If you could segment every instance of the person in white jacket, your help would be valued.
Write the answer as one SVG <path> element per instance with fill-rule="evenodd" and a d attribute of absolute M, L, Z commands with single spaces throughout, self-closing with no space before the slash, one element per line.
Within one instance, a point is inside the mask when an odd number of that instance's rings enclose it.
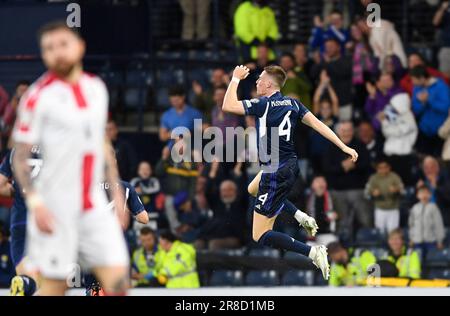
<path fill-rule="evenodd" d="M 375 55 L 379 60 L 379 69 L 384 65 L 384 60 L 387 56 L 396 55 L 400 60 L 405 69 L 407 66 L 407 57 L 400 37 L 392 23 L 386 20 L 381 19 L 379 26 L 369 26 L 367 20 L 362 18 L 358 22 L 358 27 L 368 36 L 370 45 Z"/>
<path fill-rule="evenodd" d="M 411 109 L 411 101 L 408 93 L 401 93 L 392 97 L 389 103 L 381 113 L 377 115 L 382 127 L 382 132 L 385 138 L 384 149 L 384 153 L 387 157 L 394 171 L 399 174 L 406 186 L 414 184 L 411 176 L 412 158 L 412 151 L 418 135 L 418 127 L 413 113 Z"/>

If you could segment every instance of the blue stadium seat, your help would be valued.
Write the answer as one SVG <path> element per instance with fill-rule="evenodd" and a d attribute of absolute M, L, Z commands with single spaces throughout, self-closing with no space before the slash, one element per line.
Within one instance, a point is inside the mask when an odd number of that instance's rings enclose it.
<path fill-rule="evenodd" d="M 282 278 L 282 285 L 287 286 L 312 286 L 314 283 L 314 273 L 315 272 L 307 270 L 309 271 L 289 271 L 284 274 Z"/>
<path fill-rule="evenodd" d="M 164 88 L 159 88 L 161 89 L 157 89 L 157 103 L 158 107 L 163 108 L 169 108 L 170 106 L 169 98 L 168 93 L 168 89 Z"/>
<path fill-rule="evenodd" d="M 433 269 L 429 271 L 428 276 L 429 279 L 443 279 L 450 280 L 450 269 Z"/>
<path fill-rule="evenodd" d="M 215 252 L 216 253 L 223 255 L 231 256 L 235 256 L 240 257 L 244 255 L 245 251 L 246 250 L 241 248 L 239 249 L 222 249 Z"/>
<path fill-rule="evenodd" d="M 145 105 L 145 94 L 143 90 L 138 88 L 130 88 L 125 91 L 125 97 L 124 95 L 125 103 L 126 107 L 135 109 L 139 107 L 141 105 Z"/>
<path fill-rule="evenodd" d="M 426 264 L 431 267 L 448 267 L 450 263 L 450 249 L 446 249 L 442 250 L 435 249 L 429 251 L 426 256 Z"/>
<path fill-rule="evenodd" d="M 225 270 L 217 270 L 212 273 L 209 283 L 210 286 L 242 286 L 243 284 L 243 272 L 238 270 L 239 271 Z"/>
<path fill-rule="evenodd" d="M 260 248 L 254 248 L 256 249 L 251 249 L 249 252 L 249 256 L 253 257 L 257 257 L 276 258 L 280 258 L 280 251 L 276 249 L 267 248 L 263 248 L 259 249 Z"/>
<path fill-rule="evenodd" d="M 383 243 L 384 239 L 382 234 L 375 228 L 362 228 L 358 230 L 356 237 L 356 244 L 359 246 L 379 246 Z"/>
<path fill-rule="evenodd" d="M 268 270 L 270 271 L 250 271 L 247 275 L 245 280 L 245 284 L 248 286 L 276 286 L 280 284 L 279 276 L 277 272 L 273 270 Z"/>
<path fill-rule="evenodd" d="M 361 253 L 366 250 L 367 250 L 373 253 L 375 257 L 379 260 L 384 258 L 387 257 L 388 253 L 388 250 L 384 248 L 380 247 L 366 247 L 362 248 L 355 248 L 355 252 L 359 251 Z"/>
<path fill-rule="evenodd" d="M 315 271 L 314 282 L 314 286 L 328 286 L 328 281 L 323 278 L 321 271 L 317 270 Z"/>
<path fill-rule="evenodd" d="M 446 229 L 446 233 L 445 244 L 447 247 L 450 247 L 450 229 L 448 226 Z"/>

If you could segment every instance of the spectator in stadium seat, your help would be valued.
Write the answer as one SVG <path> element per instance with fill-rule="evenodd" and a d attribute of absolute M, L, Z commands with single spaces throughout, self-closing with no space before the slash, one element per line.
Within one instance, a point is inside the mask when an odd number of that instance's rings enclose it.
<path fill-rule="evenodd" d="M 450 174 L 450 112 L 449 110 L 449 115 L 447 119 L 444 123 L 440 128 L 438 132 L 438 135 L 445 141 L 442 152 L 442 159 L 446 168 L 448 173 Z"/>
<path fill-rule="evenodd" d="M 168 288 L 199 288 L 200 284 L 199 277 L 197 272 L 196 251 L 192 245 L 179 241 L 175 235 L 169 231 L 160 232 L 159 239 L 159 249 L 157 253 L 155 272 L 154 274 L 159 283 L 164 285 Z"/>
<path fill-rule="evenodd" d="M 315 243 L 323 245 L 327 245 L 333 242 L 337 241 L 336 232 L 336 224 L 338 217 L 334 207 L 332 194 L 328 190 L 328 185 L 324 176 L 316 176 L 313 180 L 311 186 L 311 192 L 308 197 L 306 211 L 310 216 L 315 218 L 320 230 L 316 236 Z"/>
<path fill-rule="evenodd" d="M 300 100 L 306 107 L 311 108 L 311 95 L 313 87 L 311 83 L 306 76 L 298 76 L 295 71 L 296 67 L 295 58 L 293 54 L 289 53 L 283 53 L 280 59 L 280 66 L 286 71 L 287 75 L 287 79 L 285 84 L 281 91 L 284 95 L 291 95 Z M 299 73 L 302 74 L 302 72 Z"/>
<path fill-rule="evenodd" d="M 160 256 L 161 252 L 158 253 L 157 237 L 154 231 L 147 227 L 143 227 L 140 231 L 139 238 L 139 242 L 141 247 L 137 249 L 133 252 L 131 266 L 131 279 L 136 282 L 136 287 L 147 287 L 160 286 L 154 276 L 155 270 L 155 263 L 157 259 L 157 254 Z"/>
<path fill-rule="evenodd" d="M 295 65 L 294 71 L 298 77 L 305 81 L 310 82 L 311 82 L 311 78 L 310 74 L 312 65 L 313 65 L 313 61 L 309 59 L 308 52 L 308 48 L 306 44 L 302 43 L 296 43 L 294 46 L 293 54 L 294 54 L 295 61 L 296 67 Z"/>
<path fill-rule="evenodd" d="M 354 97 L 354 102 L 355 111 L 361 111 L 360 117 L 363 113 L 363 109 L 368 95 L 365 84 L 366 81 L 374 71 L 375 66 L 372 52 L 367 40 L 367 38 L 361 31 L 355 23 L 351 27 L 352 41 L 348 43 L 347 48 L 352 52 L 353 64 L 353 76 L 352 81 L 355 92 Z"/>
<path fill-rule="evenodd" d="M 179 191 L 188 191 L 189 197 L 194 199 L 197 179 L 199 175 L 198 164 L 186 161 L 175 162 L 171 156 L 171 152 L 168 146 L 163 149 L 161 158 L 158 162 L 155 168 L 155 175 L 161 180 L 163 191 L 165 195 L 164 204 L 165 210 L 165 214 L 169 222 L 170 229 L 174 232 L 180 225 L 174 204 L 174 198 Z"/>
<path fill-rule="evenodd" d="M 9 288 L 11 280 L 15 275 L 15 268 L 12 262 L 10 255 L 10 244 L 3 222 L 0 222 L 0 288 Z"/>
<path fill-rule="evenodd" d="M 210 177 L 208 180 L 206 196 L 213 215 L 200 229 L 199 239 L 195 242 L 198 249 L 207 248 L 211 250 L 230 249 L 241 247 L 243 243 L 246 217 L 247 213 L 247 201 L 244 197 L 245 191 L 242 184 L 236 184 L 236 182 L 231 180 L 225 180 L 218 184 L 216 179 Z"/>
<path fill-rule="evenodd" d="M 395 265 L 399 273 L 398 277 L 404 278 L 419 279 L 421 276 L 421 259 L 417 251 L 415 251 L 407 246 L 405 244 L 403 231 L 399 228 L 390 232 L 388 238 L 389 254 L 381 260 L 386 260 L 391 263 Z"/>
<path fill-rule="evenodd" d="M 340 105 L 340 111 L 339 116 L 340 120 L 350 120 L 352 117 L 353 88 L 352 87 L 352 62 L 351 58 L 342 55 L 341 52 L 339 42 L 332 38 L 326 40 L 325 45 L 325 51 L 323 55 L 323 59 L 320 63 L 314 65 L 311 71 L 313 76 L 316 81 L 319 81 L 323 70 L 325 70 L 330 79 L 331 84 L 334 88 L 338 97 Z"/>
<path fill-rule="evenodd" d="M 368 36 L 370 45 L 375 57 L 377 57 L 379 61 L 378 67 L 381 69 L 383 67 L 386 56 L 394 55 L 399 58 L 403 67 L 407 67 L 407 59 L 403 45 L 400 37 L 396 31 L 394 25 L 389 21 L 382 19 L 380 21 L 380 25 L 371 27 L 367 22 L 366 18 L 361 18 L 356 22 L 361 31 Z"/>
<path fill-rule="evenodd" d="M 205 115 L 205 118 L 209 124 L 210 122 L 210 113 L 213 108 L 215 104 L 214 99 L 214 92 L 216 88 L 229 84 L 230 79 L 228 75 L 223 68 L 216 68 L 211 72 L 211 76 L 209 81 L 210 87 L 204 87 L 198 82 L 194 80 L 192 83 L 192 90 L 194 93 L 194 97 L 193 104 L 195 108 Z"/>
<path fill-rule="evenodd" d="M 417 183 L 416 188 L 421 188 L 419 187 L 426 186 L 430 190 L 431 194 L 431 202 L 436 203 L 441 210 L 446 225 L 450 225 L 450 220 L 449 216 L 450 212 L 450 176 L 446 173 L 441 170 L 439 163 L 437 159 L 431 156 L 426 156 L 423 161 L 420 179 Z"/>
<path fill-rule="evenodd" d="M 368 275 L 368 268 L 376 263 L 376 258 L 373 253 L 367 250 L 360 250 L 346 249 L 338 242 L 334 242 L 328 245 L 328 251 L 331 261 L 331 267 L 329 285 L 337 287 L 342 286 L 365 286 Z"/>
<path fill-rule="evenodd" d="M 430 189 L 424 185 L 418 188 L 417 193 L 418 203 L 414 205 L 410 211 L 409 220 L 408 219 L 409 232 L 410 246 L 421 249 L 425 258 L 428 251 L 436 248 L 443 249 L 444 245 L 443 243 L 445 238 L 445 230 L 441 212 L 437 205 L 431 201 L 432 196 Z"/>
<path fill-rule="evenodd" d="M 214 106 L 211 112 L 211 126 L 219 128 L 222 132 L 222 139 L 215 138 L 215 141 L 218 146 L 223 146 L 234 140 L 227 138 L 226 127 L 233 128 L 244 125 L 242 118 L 236 115 L 229 113 L 225 113 L 222 109 L 223 102 L 227 88 L 226 84 L 215 88 L 213 97 L 214 101 Z"/>
<path fill-rule="evenodd" d="M 335 209 L 339 215 L 338 228 L 338 233 L 347 233 L 352 234 L 354 229 L 353 225 L 355 216 L 362 227 L 372 227 L 372 214 L 369 203 L 364 196 L 364 189 L 367 181 L 370 168 L 370 164 L 369 155 L 364 145 L 354 137 L 354 130 L 352 122 L 340 122 L 336 128 L 338 135 L 343 142 L 357 151 L 359 155 L 358 161 L 354 163 L 344 154 L 330 144 L 323 155 L 323 170 L 332 193 L 335 199 Z"/>
<path fill-rule="evenodd" d="M 376 164 L 376 173 L 370 177 L 366 185 L 365 192 L 366 197 L 374 202 L 375 206 L 374 220 L 375 226 L 381 233 L 386 235 L 400 226 L 400 198 L 404 191 L 404 186 L 400 177 L 394 172 L 392 172 L 389 162 L 384 158 L 380 158 Z"/>
<path fill-rule="evenodd" d="M 341 53 L 345 54 L 346 45 L 350 39 L 350 33 L 348 29 L 344 28 L 343 16 L 341 12 L 337 10 L 333 10 L 328 17 L 329 24 L 327 28 L 325 28 L 325 24 L 322 20 L 320 16 L 314 16 L 314 25 L 309 43 L 312 50 L 319 49 L 323 52 L 325 49 L 325 44 L 326 40 L 331 39 L 335 39 L 339 44 L 341 49 Z"/>
<path fill-rule="evenodd" d="M 385 106 L 390 103 L 389 102 L 392 97 L 402 92 L 401 88 L 396 85 L 394 80 L 391 74 L 387 73 L 381 73 L 378 77 L 374 86 L 371 82 L 366 82 L 366 88 L 368 93 L 368 97 L 365 106 L 365 110 L 368 117 L 371 121 L 372 125 L 378 133 L 381 128 L 381 124 L 377 118 L 377 115 L 384 110 Z"/>
<path fill-rule="evenodd" d="M 207 218 L 207 214 L 203 213 L 197 206 L 196 199 L 189 199 L 189 194 L 184 191 L 180 191 L 174 198 L 174 205 L 177 210 L 178 219 L 181 225 L 177 229 L 177 235 L 180 236 L 180 239 L 185 242 L 191 243 L 197 240 L 201 225 L 205 222 Z"/>
<path fill-rule="evenodd" d="M 442 3 L 435 15 L 433 19 L 433 25 L 441 29 L 440 36 L 440 49 L 438 57 L 439 59 L 439 65 L 440 71 L 444 73 L 450 78 L 450 10 L 449 1 L 445 0 Z"/>
<path fill-rule="evenodd" d="M 413 185 L 413 180 L 411 173 L 413 159 L 412 155 L 414 145 L 417 139 L 418 131 L 418 127 L 411 109 L 411 101 L 408 93 L 400 93 L 391 98 L 389 103 L 384 110 L 377 115 L 377 119 L 381 122 L 382 132 L 385 139 L 383 152 L 387 157 L 393 169 L 402 179 L 407 187 Z"/>
<path fill-rule="evenodd" d="M 371 167 L 374 168 L 376 161 L 382 156 L 383 152 L 383 142 L 380 137 L 376 134 L 374 128 L 370 123 L 366 121 L 362 121 L 358 126 L 358 139 L 361 143 L 365 145 L 367 150 L 369 154 L 369 158 Z"/>
<path fill-rule="evenodd" d="M 182 39 L 188 41 L 196 39 L 200 40 L 204 40 L 208 39 L 210 31 L 210 6 L 211 0 L 179 0 L 180 5 L 183 13 Z"/>
<path fill-rule="evenodd" d="M 160 211 L 162 208 L 160 204 L 163 195 L 161 191 L 161 185 L 159 179 L 153 175 L 152 165 L 147 161 L 143 161 L 139 163 L 138 168 L 137 177 L 133 178 L 129 183 L 134 187 L 147 211 L 152 212 Z"/>
<path fill-rule="evenodd" d="M 337 122 L 337 117 L 339 113 L 339 102 L 336 94 L 330 83 L 330 80 L 325 71 L 322 71 L 321 81 L 315 92 L 313 100 L 313 113 L 325 124 L 333 130 Z M 328 145 L 328 140 L 327 140 L 319 134 L 313 130 L 308 130 L 308 142 L 309 148 L 308 153 L 312 167 L 315 173 L 320 173 L 323 171 L 322 164 L 322 156 Z"/>
<path fill-rule="evenodd" d="M 443 80 L 432 76 L 428 73 L 426 67 L 422 66 L 415 66 L 410 72 L 414 86 L 412 101 L 412 107 L 417 119 L 419 123 L 419 136 L 417 144 L 417 148 L 419 152 L 438 156 L 441 153 L 443 142 L 437 134 L 439 129 L 443 124 L 447 118 L 450 107 L 450 90 Z"/>
<path fill-rule="evenodd" d="M 445 81 L 450 86 L 450 78 L 445 74 L 432 67 L 428 66 L 426 60 L 421 54 L 417 53 L 411 53 L 408 58 L 408 70 L 410 70 L 417 66 L 425 66 L 427 71 L 430 75 L 430 76 L 439 78 Z M 400 85 L 403 90 L 409 93 L 410 96 L 412 96 L 414 87 L 410 73 L 408 71 L 404 76 L 400 82 Z"/>
<path fill-rule="evenodd" d="M 276 20 L 274 11 L 268 6 L 268 1 L 266 0 L 243 1 L 236 10 L 234 16 L 234 32 L 237 39 L 241 54 L 241 58 L 243 61 L 254 60 L 257 56 L 257 51 L 256 47 L 261 44 L 265 44 L 272 46 L 279 37 L 278 25 Z M 275 60 L 275 53 L 271 50 L 269 56 L 269 60 Z"/>
<path fill-rule="evenodd" d="M 134 148 L 128 141 L 124 139 L 119 136 L 119 131 L 116 122 L 113 120 L 109 120 L 106 127 L 106 132 L 107 136 L 111 141 L 115 151 L 119 173 L 122 180 L 128 181 L 134 176 L 137 166 L 137 156 L 136 152 Z"/>
<path fill-rule="evenodd" d="M 171 105 L 171 109 L 165 111 L 161 118 L 161 124 L 159 130 L 159 137 L 162 142 L 169 142 L 170 145 L 174 143 L 171 140 L 171 134 L 172 130 L 178 127 L 187 128 L 192 135 L 195 127 L 194 122 L 195 119 L 203 120 L 203 116 L 198 110 L 186 104 L 186 94 L 183 87 L 178 85 L 170 88 L 169 93 L 169 98 Z M 201 124 L 205 123 L 202 120 Z M 202 126 L 198 127 L 202 129 Z"/>

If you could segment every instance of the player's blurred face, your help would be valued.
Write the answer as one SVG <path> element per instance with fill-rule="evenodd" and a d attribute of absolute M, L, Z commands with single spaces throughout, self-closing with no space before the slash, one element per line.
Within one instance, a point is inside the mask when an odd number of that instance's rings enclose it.
<path fill-rule="evenodd" d="M 82 40 L 70 31 L 64 29 L 60 29 L 44 33 L 41 39 L 41 54 L 45 64 L 50 71 L 55 72 L 58 76 L 65 77 L 69 75 L 76 65 L 80 64 L 85 52 L 85 45 Z"/>
<path fill-rule="evenodd" d="M 271 78 L 264 70 L 256 82 L 256 91 L 258 96 L 265 96 L 269 91 L 273 83 Z"/>
<path fill-rule="evenodd" d="M 150 164 L 146 162 L 144 162 L 140 164 L 138 170 L 138 174 L 141 178 L 146 179 L 147 179 L 151 176 L 152 172 L 152 170 Z"/>
<path fill-rule="evenodd" d="M 423 61 L 422 60 L 418 55 L 414 54 L 413 54 L 409 56 L 408 61 L 408 65 L 409 69 L 411 69 L 417 66 L 423 65 Z"/>
<path fill-rule="evenodd" d="M 184 96 L 180 96 L 176 95 L 174 96 L 170 96 L 169 100 L 172 106 L 176 109 L 180 109 L 184 106 L 185 102 L 185 98 Z"/>
<path fill-rule="evenodd" d="M 392 251 L 395 255 L 395 253 L 399 253 L 401 252 L 404 245 L 404 243 L 403 239 L 400 234 L 394 234 L 390 236 L 388 241 L 389 247 Z"/>
<path fill-rule="evenodd" d="M 141 234 L 139 238 L 140 240 L 140 242 L 143 248 L 147 250 L 153 250 L 153 249 L 155 245 L 155 237 L 154 235 L 150 233 L 151 234 Z"/>

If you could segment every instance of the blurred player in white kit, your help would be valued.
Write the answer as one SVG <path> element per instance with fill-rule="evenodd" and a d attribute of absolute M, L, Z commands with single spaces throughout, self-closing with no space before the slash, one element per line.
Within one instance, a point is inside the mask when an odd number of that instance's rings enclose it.
<path fill-rule="evenodd" d="M 44 25 L 39 34 L 41 54 L 48 71 L 30 87 L 21 101 L 18 118 L 13 133 L 16 149 L 13 163 L 16 177 L 24 191 L 29 212 L 26 250 L 30 260 L 30 267 L 38 272 L 41 278 L 40 295 L 64 295 L 67 288 L 66 279 L 76 263 L 80 263 L 83 268 L 91 270 L 103 286 L 105 293 L 111 295 L 124 295 L 128 286 L 128 271 L 129 261 L 125 242 L 120 224 L 126 221 L 128 214 L 124 212 L 112 213 L 107 207 L 108 202 L 105 193 L 97 184 L 106 180 L 110 183 L 118 183 L 118 173 L 105 133 L 108 105 L 108 94 L 104 83 L 97 77 L 83 72 L 82 61 L 85 51 L 85 43 L 77 32 L 61 21 Z M 26 162 L 29 156 L 32 145 L 40 145 L 45 161 L 45 167 L 36 181 L 31 181 L 30 170 Z M 119 185 L 112 195 L 117 210 L 123 209 L 124 199 Z"/>

